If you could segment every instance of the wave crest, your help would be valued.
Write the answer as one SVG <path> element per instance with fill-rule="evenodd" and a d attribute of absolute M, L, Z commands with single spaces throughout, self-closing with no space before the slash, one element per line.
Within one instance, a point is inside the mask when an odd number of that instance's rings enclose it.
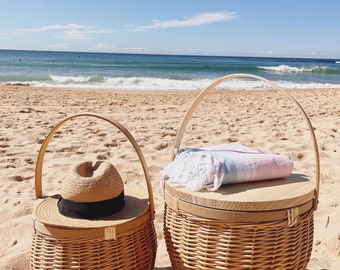
<path fill-rule="evenodd" d="M 332 69 L 328 67 L 324 66 L 304 67 L 295 67 L 287 65 L 280 65 L 278 66 L 258 66 L 258 68 L 265 70 L 267 70 L 279 73 L 300 73 L 309 72 L 324 73 L 333 70 L 335 71 L 339 69 Z"/>
<path fill-rule="evenodd" d="M 53 75 L 49 75 L 50 78 L 53 82 L 62 84 L 66 84 L 79 83 L 79 84 L 86 83 L 101 83 L 105 81 L 105 78 L 102 76 L 97 75 L 91 76 L 65 76 Z"/>

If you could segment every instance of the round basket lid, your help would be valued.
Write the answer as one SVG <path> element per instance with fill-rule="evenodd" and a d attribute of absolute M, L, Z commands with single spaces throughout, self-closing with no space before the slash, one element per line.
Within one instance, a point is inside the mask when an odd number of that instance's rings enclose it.
<path fill-rule="evenodd" d="M 208 191 L 192 192 L 185 188 L 172 188 L 169 183 L 165 182 L 165 189 L 169 194 L 178 199 L 192 204 L 215 209 L 220 209 L 234 211 L 266 211 L 284 209 L 295 207 L 310 201 L 314 198 L 315 186 L 305 175 L 299 174 L 291 174 L 289 177 L 281 179 L 270 180 L 233 184 L 222 185 L 217 191 L 212 192 Z"/>
<path fill-rule="evenodd" d="M 57 227 L 70 228 L 81 228 L 85 229 L 94 228 L 99 228 L 122 225 L 135 219 L 141 216 L 150 209 L 148 201 L 149 201 L 148 193 L 142 189 L 127 189 L 125 192 L 125 206 L 118 212 L 103 218 L 91 219 L 80 219 L 67 217 L 59 213 L 57 205 L 59 197 L 53 196 L 42 199 L 38 199 L 35 203 L 33 210 L 33 218 L 43 224 Z"/>

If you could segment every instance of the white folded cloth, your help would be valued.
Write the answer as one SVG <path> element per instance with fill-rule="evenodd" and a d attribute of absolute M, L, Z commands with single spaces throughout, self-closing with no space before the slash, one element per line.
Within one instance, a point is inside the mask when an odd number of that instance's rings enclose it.
<path fill-rule="evenodd" d="M 215 191 L 222 185 L 227 184 L 254 181 L 282 178 L 289 176 L 293 170 L 293 163 L 288 157 L 276 154 L 260 152 L 238 143 L 230 143 L 228 144 L 218 145 L 201 148 L 192 148 L 182 149 L 176 154 L 175 159 L 164 168 L 161 172 L 162 176 L 160 182 L 161 188 L 164 188 L 164 181 L 168 181 L 172 187 L 186 187 L 192 191 L 199 191 L 203 189 L 210 191 Z"/>

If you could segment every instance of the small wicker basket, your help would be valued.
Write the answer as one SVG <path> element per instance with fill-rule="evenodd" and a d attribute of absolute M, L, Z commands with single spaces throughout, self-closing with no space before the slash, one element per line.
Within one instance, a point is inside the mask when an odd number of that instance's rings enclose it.
<path fill-rule="evenodd" d="M 293 174 L 288 178 L 228 185 L 223 186 L 215 192 L 192 192 L 185 188 L 173 188 L 165 181 L 165 197 L 164 230 L 167 249 L 174 269 L 286 269 L 305 269 L 309 261 L 312 249 L 313 239 L 313 212 L 317 207 L 319 188 L 319 155 L 315 135 L 309 119 L 300 104 L 290 95 L 276 84 L 268 80 L 258 76 L 246 74 L 233 74 L 220 78 L 209 86 L 198 95 L 187 112 L 182 122 L 173 146 L 178 150 L 186 126 L 196 107 L 206 94 L 222 82 L 239 77 L 247 77 L 264 81 L 275 89 L 287 95 L 302 112 L 306 120 L 312 136 L 316 163 L 316 182 L 309 181 L 303 174 Z"/>
<path fill-rule="evenodd" d="M 68 117 L 53 128 L 44 141 L 39 152 L 36 166 L 35 179 L 35 188 L 36 200 L 33 211 L 33 225 L 34 229 L 30 260 L 32 269 L 154 269 L 156 254 L 157 242 L 154 224 L 154 205 L 151 184 L 145 160 L 142 153 L 135 140 L 126 128 L 117 122 L 96 114 L 85 113 Z M 139 205 L 138 213 L 126 210 L 127 205 L 110 220 L 79 220 L 79 224 L 75 218 L 72 225 L 68 226 L 57 224 L 41 218 L 37 213 L 37 208 L 46 200 L 50 200 L 54 196 L 42 196 L 42 164 L 48 143 L 56 132 L 66 121 L 78 117 L 97 117 L 108 122 L 122 132 L 132 145 L 137 154 L 143 170 L 148 192 L 136 188 L 136 191 L 125 190 L 125 198 L 133 199 L 135 204 Z M 138 198 L 132 196 L 138 193 Z"/>

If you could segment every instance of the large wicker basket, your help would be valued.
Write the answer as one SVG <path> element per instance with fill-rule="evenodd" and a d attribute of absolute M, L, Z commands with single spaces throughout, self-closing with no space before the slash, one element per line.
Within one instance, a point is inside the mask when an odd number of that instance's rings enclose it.
<path fill-rule="evenodd" d="M 137 154 L 142 167 L 146 181 L 147 191 L 140 191 L 141 187 L 137 188 L 142 196 L 143 200 L 139 200 L 137 204 L 143 204 L 139 215 L 126 218 L 115 222 L 114 226 L 107 227 L 103 226 L 81 226 L 76 225 L 67 227 L 52 225 L 45 221 L 40 220 L 33 212 L 33 217 L 34 231 L 31 252 L 31 265 L 33 269 L 128 269 L 154 269 L 157 244 L 156 235 L 153 221 L 154 217 L 154 205 L 151 184 L 145 160 L 141 151 L 133 137 L 126 128 L 119 123 L 102 116 L 94 114 L 84 113 L 67 118 L 54 127 L 48 135 L 42 145 L 37 160 L 35 176 L 35 186 L 36 200 L 35 207 L 40 202 L 50 197 L 46 196 L 42 196 L 42 165 L 47 146 L 53 136 L 56 132 L 66 121 L 79 117 L 95 117 L 108 122 L 124 134 L 132 145 Z"/>
<path fill-rule="evenodd" d="M 165 199 L 164 230 L 167 249 L 174 269 L 295 269 L 300 270 L 305 268 L 309 261 L 312 249 L 313 239 L 313 212 L 317 207 L 319 188 L 319 154 L 313 128 L 304 110 L 296 100 L 276 84 L 261 77 L 245 74 L 233 74 L 218 79 L 199 94 L 185 115 L 175 140 L 175 150 L 179 148 L 185 127 L 198 104 L 206 94 L 222 82 L 239 77 L 246 77 L 258 79 L 267 83 L 275 89 L 287 95 L 302 112 L 306 120 L 312 136 L 316 163 L 316 180 L 314 184 L 303 175 L 293 174 L 288 178 L 228 185 L 223 186 L 215 192 L 191 192 L 185 188 L 173 188 L 165 181 Z"/>

